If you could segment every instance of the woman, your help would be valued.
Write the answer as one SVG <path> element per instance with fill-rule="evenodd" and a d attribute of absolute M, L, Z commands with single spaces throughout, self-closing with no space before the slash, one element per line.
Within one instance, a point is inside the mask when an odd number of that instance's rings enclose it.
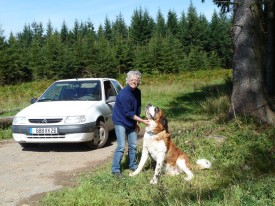
<path fill-rule="evenodd" d="M 129 169 L 134 170 L 137 168 L 136 158 L 137 138 L 137 133 L 139 130 L 138 122 L 141 122 L 147 125 L 150 121 L 140 118 L 141 108 L 141 92 L 138 88 L 141 82 L 141 73 L 138 71 L 128 71 L 126 79 L 126 86 L 119 93 L 116 98 L 112 119 L 115 125 L 115 131 L 117 139 L 117 146 L 115 151 L 113 160 L 112 165 L 112 173 L 117 176 L 121 176 L 121 170 L 120 165 L 122 158 L 124 154 L 125 146 L 125 142 L 126 136 L 128 139 L 128 149 Z"/>

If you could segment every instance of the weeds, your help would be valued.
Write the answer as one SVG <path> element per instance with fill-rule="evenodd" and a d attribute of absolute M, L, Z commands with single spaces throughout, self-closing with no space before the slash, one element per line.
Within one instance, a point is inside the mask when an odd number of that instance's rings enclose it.
<path fill-rule="evenodd" d="M 17 112 L 30 104 L 30 100 L 35 97 L 39 97 L 45 89 L 49 86 L 51 82 L 49 81 L 42 81 L 38 83 L 39 82 L 24 83 L 19 85 L 5 86 L 0 88 L 0 96 L 2 97 L 0 100 L 0 115 L 4 116 L 8 116 L 16 114 Z"/>
<path fill-rule="evenodd" d="M 231 86 L 231 82 L 228 76 L 230 71 L 218 70 L 212 70 L 176 75 L 160 76 L 156 83 L 151 78 L 145 76 L 141 86 L 143 107 L 149 102 L 163 109 L 169 121 L 169 129 L 174 142 L 180 148 L 189 156 L 192 164 L 199 158 L 208 158 L 214 166 L 208 170 L 198 170 L 194 166 L 193 170 L 195 177 L 191 182 L 186 182 L 183 174 L 171 177 L 161 176 L 158 185 L 150 185 L 149 181 L 153 177 L 154 164 L 153 160 L 148 161 L 143 170 L 138 176 L 132 177 L 128 176 L 129 171 L 126 166 L 127 157 L 124 158 L 122 164 L 124 177 L 119 179 L 112 176 L 110 171 L 111 163 L 109 162 L 102 167 L 80 177 L 77 187 L 65 188 L 56 192 L 50 192 L 40 201 L 40 205 L 105 205 L 142 205 L 181 206 L 185 205 L 194 206 L 202 205 L 206 206 L 257 205 L 272 206 L 275 201 L 275 152 L 274 148 L 275 128 L 267 125 L 257 123 L 250 118 L 239 118 L 234 121 L 228 121 L 226 117 L 229 106 L 229 97 Z M 141 154 L 141 144 L 138 149 L 137 161 L 139 161 Z"/>
<path fill-rule="evenodd" d="M 12 136 L 11 128 L 9 127 L 6 128 L 6 127 L 1 128 L 0 126 L 0 140 L 3 139 L 1 140 L 6 139 L 10 139 Z"/>

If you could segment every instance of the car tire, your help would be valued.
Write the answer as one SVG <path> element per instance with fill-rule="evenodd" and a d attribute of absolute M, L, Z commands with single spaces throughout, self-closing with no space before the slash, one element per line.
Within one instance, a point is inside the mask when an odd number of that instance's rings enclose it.
<path fill-rule="evenodd" d="M 103 148 L 106 144 L 108 140 L 109 134 L 109 133 L 108 129 L 105 123 L 101 121 L 100 121 L 96 128 L 97 128 L 94 132 L 94 138 L 93 140 L 86 143 L 86 147 L 87 145 L 90 149 L 94 149 Z M 98 142 L 94 140 L 98 138 L 99 138 L 99 142 Z"/>
<path fill-rule="evenodd" d="M 36 147 L 39 145 L 36 143 L 18 143 L 22 146 L 20 147 L 27 148 L 31 148 Z"/>

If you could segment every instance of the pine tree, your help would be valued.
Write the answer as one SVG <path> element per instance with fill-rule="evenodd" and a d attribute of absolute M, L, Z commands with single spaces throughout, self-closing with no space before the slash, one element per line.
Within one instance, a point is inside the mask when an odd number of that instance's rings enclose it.
<path fill-rule="evenodd" d="M 164 61 L 164 73 L 177 73 L 180 71 L 182 60 L 182 55 L 180 43 L 178 39 L 172 34 L 168 33 L 167 37 L 164 39 L 162 53 L 163 53 L 162 58 Z"/>
<path fill-rule="evenodd" d="M 52 35 L 53 35 L 54 32 L 52 24 L 50 20 L 49 20 L 47 24 L 46 33 L 46 38 L 48 38 Z"/>
<path fill-rule="evenodd" d="M 199 24 L 199 20 L 196 9 L 195 8 L 192 3 L 191 3 L 188 9 L 188 11 L 186 21 L 186 33 L 184 43 L 186 44 L 182 45 L 187 48 L 188 48 L 188 53 L 192 48 L 197 47 L 200 45 L 199 42 L 199 37 L 201 30 L 200 32 Z"/>
<path fill-rule="evenodd" d="M 72 37 L 73 41 L 77 41 L 78 39 L 79 37 L 80 39 L 80 25 L 77 19 L 74 21 L 74 26 L 72 30 Z"/>
<path fill-rule="evenodd" d="M 113 37 L 116 38 L 116 36 L 119 36 L 124 39 L 128 39 L 129 35 L 128 28 L 126 24 L 124 19 L 123 18 L 122 14 L 120 13 L 116 18 L 115 22 L 113 23 L 112 30 Z"/>
<path fill-rule="evenodd" d="M 43 50 L 43 46 L 40 43 L 38 39 L 34 39 L 30 48 L 29 64 L 28 64 L 33 74 L 33 80 L 39 80 L 45 78 L 47 78 L 43 74 L 44 68 L 45 70 L 46 61 Z"/>
<path fill-rule="evenodd" d="M 43 43 L 44 39 L 43 35 L 44 31 L 43 25 L 40 21 L 40 23 L 33 22 L 31 26 L 32 27 L 33 35 L 33 40 L 38 41 L 41 46 L 42 46 L 44 42 Z"/>
<path fill-rule="evenodd" d="M 168 12 L 167 21 L 167 28 L 169 33 L 175 35 L 176 37 L 179 31 L 178 28 L 178 21 L 176 12 L 174 11 L 169 10 Z"/>
<path fill-rule="evenodd" d="M 111 22 L 108 18 L 108 17 L 105 18 L 104 27 L 104 34 L 106 39 L 111 42 L 112 40 L 113 42 L 112 35 L 112 27 Z"/>
<path fill-rule="evenodd" d="M 193 47 L 188 55 L 188 56 L 185 57 L 184 62 L 185 70 L 190 70 L 207 69 L 209 65 L 206 52 L 204 52 L 199 48 Z"/>
<path fill-rule="evenodd" d="M 161 10 L 158 10 L 156 19 L 156 23 L 154 31 L 154 34 L 160 37 L 164 37 L 166 34 L 167 29 L 166 26 L 165 17 L 164 19 L 162 12 L 161 14 Z"/>
<path fill-rule="evenodd" d="M 209 36 L 212 31 L 210 31 L 209 26 L 209 24 L 205 16 L 204 15 L 200 15 L 199 17 L 198 26 L 198 31 L 199 31 L 197 36 L 198 40 L 198 44 L 197 46 L 202 50 L 208 52 L 209 44 L 210 39 Z"/>
<path fill-rule="evenodd" d="M 19 44 L 18 43 L 12 33 L 11 33 L 8 41 L 8 45 L 5 50 L 1 52 L 0 64 L 2 69 L 1 68 L 0 79 L 2 80 L 2 84 L 15 84 L 20 83 L 24 81 L 30 81 L 32 78 L 32 74 L 28 67 L 26 67 L 23 63 L 22 51 Z"/>
<path fill-rule="evenodd" d="M 144 45 L 137 45 L 134 54 L 134 59 L 133 63 L 134 65 L 134 69 L 139 70 L 140 72 L 149 74 L 154 73 L 155 70 L 156 69 L 149 66 L 151 61 L 148 49 L 148 47 Z"/>
<path fill-rule="evenodd" d="M 34 35 L 30 25 L 25 25 L 23 29 L 23 32 L 19 32 L 17 37 L 19 42 L 20 46 L 24 48 L 29 48 L 32 42 Z M 15 38 L 14 41 L 17 41 Z"/>
<path fill-rule="evenodd" d="M 4 30 L 2 28 L 0 24 L 0 50 L 3 49 L 4 42 L 5 38 L 3 34 L 4 34 Z"/>
<path fill-rule="evenodd" d="M 151 72 L 149 69 L 148 72 L 153 73 L 163 73 L 165 69 L 164 66 L 164 61 L 166 61 L 162 58 L 163 56 L 163 37 L 156 35 L 154 35 L 150 40 L 148 46 L 148 53 L 147 55 L 149 59 L 147 59 L 148 63 L 147 67 L 151 68 Z"/>
<path fill-rule="evenodd" d="M 95 45 L 95 49 L 96 55 L 93 57 L 95 58 L 89 68 L 90 69 L 90 73 L 95 77 L 102 77 L 106 76 L 111 77 L 115 77 L 118 73 L 117 69 L 116 69 L 114 53 L 113 49 L 110 45 L 109 41 L 104 37 L 106 36 L 101 34 L 96 44 Z"/>
<path fill-rule="evenodd" d="M 151 72 L 164 73 L 176 73 L 179 71 L 181 62 L 181 50 L 179 40 L 175 38 L 172 34 L 168 33 L 165 37 L 160 37 L 156 35 L 152 37 L 148 45 L 148 55 L 149 59 L 148 64 L 149 68 L 153 68 Z"/>
<path fill-rule="evenodd" d="M 61 29 L 60 34 L 61 40 L 63 43 L 67 43 L 69 39 L 69 30 L 64 20 L 61 26 Z"/>
<path fill-rule="evenodd" d="M 104 32 L 103 26 L 100 24 L 98 28 L 97 34 L 96 36 L 97 38 L 97 42 L 100 38 L 104 38 L 105 37 Z"/>
<path fill-rule="evenodd" d="M 214 12 L 210 23 L 210 28 L 211 32 L 209 35 L 209 47 L 210 47 L 209 51 L 215 51 L 221 60 L 223 67 L 228 68 L 231 66 L 232 59 L 231 41 L 231 37 L 230 32 L 232 24 L 230 19 L 229 19 L 225 16 L 226 15 L 221 13 L 218 15 L 215 10 Z"/>
<path fill-rule="evenodd" d="M 187 38 L 186 39 L 187 35 L 187 21 L 186 16 L 184 12 L 183 13 L 182 11 L 181 16 L 179 20 L 178 27 L 179 27 L 177 38 L 179 39 L 181 47 L 182 47 L 182 51 L 184 54 L 188 54 L 186 53 L 190 50 L 185 46 L 188 45 Z"/>
<path fill-rule="evenodd" d="M 93 22 L 89 21 L 85 24 L 85 35 L 82 39 L 82 57 L 81 57 L 83 60 L 80 73 L 78 74 L 81 76 L 86 77 L 90 77 L 93 75 L 89 72 L 91 72 L 91 68 L 90 68 L 94 61 L 97 54 L 96 52 L 95 45 L 97 41 L 96 40 L 96 33 L 94 30 Z M 74 55 L 74 59 L 76 60 L 77 63 L 77 61 Z"/>
<path fill-rule="evenodd" d="M 62 50 L 61 47 L 61 40 L 60 36 L 56 33 L 54 33 L 52 34 L 46 38 L 45 43 L 45 47 L 44 45 L 43 50 L 45 61 L 44 59 L 45 64 L 43 70 L 39 72 L 42 78 L 46 79 L 47 78 L 57 79 L 59 78 L 59 74 L 62 73 L 62 68 L 59 67 L 61 63 L 59 58 L 60 58 Z"/>
<path fill-rule="evenodd" d="M 133 15 L 131 19 L 130 33 L 131 37 L 132 40 L 135 45 L 140 44 L 144 44 L 148 43 L 152 35 L 153 30 L 154 26 L 154 21 L 149 15 L 148 11 L 146 10 L 144 11 L 140 8 L 139 10 L 135 10 Z"/>
<path fill-rule="evenodd" d="M 230 49 L 231 45 L 230 31 L 231 21 L 225 15 L 221 15 L 214 14 L 209 24 L 204 15 L 198 16 L 196 10 L 191 3 L 188 9 L 187 17 L 183 11 L 178 20 L 176 12 L 170 10 L 167 15 L 167 22 L 159 8 L 155 22 L 148 12 L 140 8 L 134 11 L 131 20 L 131 24 L 127 27 L 121 13 L 116 18 L 113 23 L 106 17 L 103 26 L 100 24 L 96 33 L 93 24 L 89 19 L 87 22 L 79 22 L 76 18 L 73 29 L 69 30 L 64 20 L 60 32 L 54 30 L 51 22 L 49 20 L 44 33 L 43 24 L 34 22 L 30 25 L 26 24 L 22 31 L 15 36 L 11 36 L 8 42 L 1 36 L 3 32 L 0 27 L 0 81 L 9 83 L 15 79 L 19 81 L 34 79 L 37 80 L 43 78 L 65 78 L 69 77 L 114 76 L 126 72 L 131 69 L 137 69 L 145 73 L 174 73 L 188 69 L 199 69 L 211 67 L 225 66 L 230 67 L 232 54 Z M 17 65 L 11 67 L 11 56 L 16 60 Z M 7 77 L 8 71 L 12 73 L 11 77 Z M 13 73 L 10 70 L 18 71 Z"/>
<path fill-rule="evenodd" d="M 7 45 L 4 40 L 5 40 L 4 35 L 3 37 L 4 29 L 3 31 L 0 24 L 0 86 L 5 84 L 4 81 L 4 73 L 5 67 L 4 69 L 5 59 L 6 45 Z M 12 32 L 11 35 L 13 35 Z"/>

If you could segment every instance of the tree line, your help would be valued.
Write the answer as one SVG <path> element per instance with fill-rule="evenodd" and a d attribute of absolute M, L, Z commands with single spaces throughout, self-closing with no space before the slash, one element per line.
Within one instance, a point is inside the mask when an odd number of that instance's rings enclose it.
<path fill-rule="evenodd" d="M 165 18 L 160 9 L 154 20 L 147 10 L 140 8 L 133 11 L 130 25 L 127 26 L 121 12 L 113 22 L 106 17 L 103 24 L 99 25 L 97 32 L 91 20 L 84 22 L 75 21 L 73 28 L 69 29 L 64 21 L 59 31 L 54 29 L 50 20 L 44 28 L 42 23 L 34 22 L 23 27 L 23 31 L 16 34 L 11 33 L 6 41 L 0 26 L 0 85 L 12 84 L 43 79 L 55 79 L 85 77 L 100 77 L 104 76 L 115 77 L 132 69 L 139 70 L 143 73 L 151 74 L 166 73 L 176 73 L 188 70 L 205 69 L 219 67 L 230 68 L 232 63 L 232 46 L 231 35 L 232 19 L 222 13 L 214 12 L 209 22 L 203 14 L 198 15 L 196 9 L 191 2 L 186 15 L 183 11 L 180 16 L 170 10 Z"/>

